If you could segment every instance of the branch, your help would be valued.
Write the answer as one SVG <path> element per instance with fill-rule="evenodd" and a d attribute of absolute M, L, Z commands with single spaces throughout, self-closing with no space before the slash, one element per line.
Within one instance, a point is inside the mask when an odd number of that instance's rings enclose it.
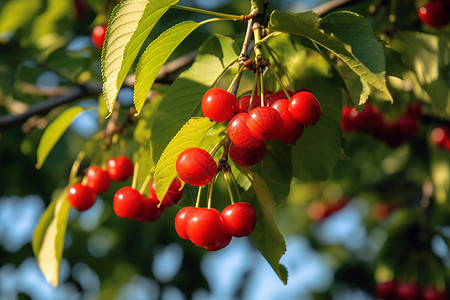
<path fill-rule="evenodd" d="M 323 16 L 329 13 L 345 6 L 348 5 L 361 2 L 360 0 L 332 0 L 316 7 L 312 10 L 320 16 Z"/>

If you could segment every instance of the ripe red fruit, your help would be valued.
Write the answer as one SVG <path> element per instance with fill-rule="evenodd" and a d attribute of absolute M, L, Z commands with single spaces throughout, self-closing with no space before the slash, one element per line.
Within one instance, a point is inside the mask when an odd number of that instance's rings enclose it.
<path fill-rule="evenodd" d="M 127 186 L 120 189 L 115 193 L 113 201 L 113 209 L 117 216 L 124 218 L 132 219 L 138 217 L 143 207 L 144 195 L 140 194 L 138 190 L 132 188 L 132 187 Z"/>
<path fill-rule="evenodd" d="M 238 101 L 234 95 L 222 89 L 218 88 L 212 88 L 205 93 L 202 99 L 202 111 L 205 117 L 207 117 L 218 123 L 226 121 L 230 119 L 238 112 L 239 106 Z"/>
<path fill-rule="evenodd" d="M 270 106 L 275 109 L 279 112 L 283 122 L 283 128 L 281 132 L 278 137 L 281 142 L 287 144 L 292 144 L 300 138 L 304 131 L 304 126 L 300 124 L 294 119 L 289 111 L 289 101 L 286 99 L 281 99 L 276 101 Z"/>
<path fill-rule="evenodd" d="M 252 149 L 258 148 L 264 142 L 261 140 L 256 138 L 251 132 L 247 125 L 247 121 L 249 117 L 249 113 L 239 113 L 231 119 L 228 125 L 228 134 L 231 141 L 236 145 L 240 147 Z"/>
<path fill-rule="evenodd" d="M 264 141 L 268 141 L 276 139 L 279 135 L 283 127 L 283 121 L 278 111 L 271 107 L 258 107 L 250 110 L 249 116 L 247 120 L 247 124 L 248 128 L 251 132 L 256 138 Z"/>
<path fill-rule="evenodd" d="M 131 160 L 127 157 L 122 155 L 110 159 L 107 164 L 107 171 L 111 179 L 115 181 L 124 181 L 131 177 L 133 174 L 133 164 Z"/>
<path fill-rule="evenodd" d="M 189 206 L 181 209 L 177 214 L 175 218 L 174 223 L 175 229 L 178 235 L 182 238 L 188 240 L 189 238 L 186 231 L 186 221 L 191 213 L 197 209 L 196 207 Z"/>
<path fill-rule="evenodd" d="M 402 145 L 406 142 L 407 138 L 403 129 L 399 124 L 393 123 L 394 124 L 389 124 L 387 125 L 383 140 L 388 146 L 392 148 L 396 148 Z"/>
<path fill-rule="evenodd" d="M 209 246 L 211 247 L 205 246 L 204 248 L 209 251 L 217 251 L 224 248 L 231 242 L 232 236 L 232 235 L 225 230 L 224 229 L 222 237 L 220 238 L 220 242 L 215 246 Z"/>
<path fill-rule="evenodd" d="M 231 142 L 229 150 L 229 155 L 232 160 L 237 164 L 243 166 L 251 166 L 255 165 L 261 161 L 264 157 L 266 152 L 266 147 L 263 142 L 258 148 L 252 149 L 240 147 Z"/>
<path fill-rule="evenodd" d="M 341 122 L 343 131 L 346 132 L 350 131 L 355 130 L 357 129 L 356 122 L 356 118 L 359 113 L 355 107 L 351 106 L 345 106 L 343 109 L 342 121 Z"/>
<path fill-rule="evenodd" d="M 306 91 L 302 91 L 293 95 L 290 100 L 289 106 L 289 110 L 293 117 L 301 124 L 305 126 L 312 125 L 316 124 L 320 117 L 321 113 L 321 108 L 320 104 L 316 98 L 312 93 Z"/>
<path fill-rule="evenodd" d="M 77 183 L 70 186 L 67 191 L 67 198 L 69 202 L 73 208 L 79 211 L 84 211 L 90 208 L 95 202 L 96 198 L 96 194 L 91 188 L 80 183 Z"/>
<path fill-rule="evenodd" d="M 221 215 L 216 209 L 200 208 L 199 209 L 192 211 L 186 221 L 186 231 L 187 235 L 192 242 L 198 246 L 203 247 L 215 247 L 222 241 L 224 234 L 225 229 Z"/>
<path fill-rule="evenodd" d="M 249 112 L 249 104 L 251 97 L 250 93 L 249 95 L 245 95 L 241 96 L 238 100 L 239 104 L 239 113 L 244 112 Z M 259 95 L 255 95 L 253 100 L 252 103 L 251 109 L 262 106 L 261 105 L 261 98 Z M 271 94 L 272 96 L 272 92 L 268 90 L 264 91 L 264 98 L 265 106 L 269 106 L 271 102 L 266 100 Z"/>
<path fill-rule="evenodd" d="M 397 126 L 402 130 L 404 135 L 406 139 L 410 139 L 415 137 L 418 135 L 420 127 L 420 123 L 418 119 L 414 117 L 405 114 L 399 118 L 395 121 L 395 126 Z"/>
<path fill-rule="evenodd" d="M 379 111 L 375 106 L 368 102 L 364 106 L 363 110 L 355 116 L 355 126 L 357 130 L 369 133 L 377 137 L 381 137 L 384 133 L 383 130 L 386 125 L 385 121 L 383 117 Z"/>
<path fill-rule="evenodd" d="M 100 166 L 91 166 L 87 171 L 86 175 L 87 181 L 86 185 L 92 189 L 93 189 L 95 193 L 100 194 L 101 194 L 108 190 L 109 186 L 110 186 L 111 180 L 107 171 L 103 170 Z"/>
<path fill-rule="evenodd" d="M 420 7 L 417 12 L 418 16 L 422 23 L 428 26 L 436 28 L 442 27 L 446 25 L 450 22 L 450 11 L 449 4 L 447 4 L 442 1 L 432 1 Z"/>
<path fill-rule="evenodd" d="M 242 237 L 251 233 L 254 229 L 256 224 L 257 218 L 256 212 L 254 208 L 250 203 L 244 202 L 238 202 L 240 203 L 235 203 L 228 206 L 222 211 L 222 216 L 224 225 L 226 229 L 232 236 L 237 237 Z"/>
<path fill-rule="evenodd" d="M 178 175 L 185 183 L 196 186 L 203 186 L 209 183 L 214 177 L 217 171 L 217 165 L 211 155 L 206 151 L 200 148 L 194 147 L 185 150 L 180 154 L 177 160 L 176 164 L 176 168 Z"/>
<path fill-rule="evenodd" d="M 444 300 L 448 299 L 446 291 L 442 291 L 438 290 L 434 287 L 429 287 L 423 291 L 422 298 L 422 300 Z"/>
<path fill-rule="evenodd" d="M 287 99 L 287 97 L 283 90 L 281 90 L 269 95 L 265 98 L 266 107 L 267 106 L 272 106 L 272 105 L 275 101 L 283 99 Z M 295 93 L 289 90 L 288 89 L 288 94 L 292 97 Z"/>
<path fill-rule="evenodd" d="M 105 41 L 106 33 L 107 29 L 107 25 L 96 25 L 92 31 L 91 36 L 92 41 L 95 47 L 99 49 L 102 49 L 104 41 Z"/>
<path fill-rule="evenodd" d="M 396 296 L 398 300 L 419 300 L 421 297 L 421 289 L 419 285 L 415 283 L 398 283 L 397 286 L 396 292 Z"/>
<path fill-rule="evenodd" d="M 159 219 L 164 211 L 164 207 L 158 207 L 159 203 L 160 202 L 152 197 L 143 197 L 142 200 L 142 207 L 136 218 L 138 221 L 143 222 L 150 222 Z"/>
<path fill-rule="evenodd" d="M 391 300 L 395 299 L 397 284 L 395 280 L 391 280 L 391 281 L 382 282 L 377 284 L 376 289 L 376 297 L 385 300 Z"/>
<path fill-rule="evenodd" d="M 76 18 L 79 19 L 84 15 L 87 9 L 87 4 L 85 0 L 73 0 L 73 3 L 75 8 L 76 14 Z"/>
<path fill-rule="evenodd" d="M 162 199 L 160 207 L 168 207 L 177 204 L 181 199 L 182 198 L 184 189 L 181 189 L 182 185 L 178 178 L 175 178 L 169 188 L 166 194 Z M 155 184 L 154 179 L 150 184 L 149 191 L 152 196 L 153 199 L 157 199 L 159 203 L 159 199 L 157 198 Z"/>
<path fill-rule="evenodd" d="M 450 129 L 445 127 L 437 127 L 432 130 L 431 135 L 431 140 L 436 146 L 441 148 L 445 148 L 447 144 L 450 146 Z M 450 150 L 450 147 L 447 148 Z"/>

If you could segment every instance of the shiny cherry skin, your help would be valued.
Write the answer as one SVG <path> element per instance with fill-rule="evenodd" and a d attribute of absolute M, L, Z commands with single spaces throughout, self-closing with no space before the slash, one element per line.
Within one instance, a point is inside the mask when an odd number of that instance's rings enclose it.
<path fill-rule="evenodd" d="M 450 22 L 450 4 L 446 3 L 443 1 L 432 1 L 420 7 L 417 12 L 418 16 L 422 23 L 430 27 L 437 28 L 442 27 L 446 25 Z"/>
<path fill-rule="evenodd" d="M 111 181 L 111 180 L 107 171 L 102 169 L 100 166 L 91 166 L 87 171 L 85 176 L 87 179 L 86 185 L 92 189 L 93 189 L 95 193 L 100 194 L 101 194 L 107 191 L 110 185 Z"/>
<path fill-rule="evenodd" d="M 265 97 L 265 100 L 266 106 L 272 106 L 272 105 L 275 101 L 283 99 L 287 99 L 287 97 L 284 91 L 282 90 L 281 90 Z M 291 98 L 295 93 L 289 90 L 288 89 L 288 94 L 289 94 Z"/>
<path fill-rule="evenodd" d="M 203 186 L 209 183 L 214 177 L 217 171 L 217 165 L 211 155 L 206 151 L 200 148 L 193 147 L 185 150 L 179 155 L 176 164 L 176 168 L 179 178 L 188 184 L 196 186 Z"/>
<path fill-rule="evenodd" d="M 133 175 L 133 171 L 134 167 L 132 161 L 127 157 L 122 155 L 110 159 L 107 163 L 107 171 L 111 179 L 115 181 L 124 181 L 128 179 Z"/>
<path fill-rule="evenodd" d="M 430 287 L 423 290 L 422 299 L 423 300 L 448 300 L 446 291 L 438 290 L 434 287 Z"/>
<path fill-rule="evenodd" d="M 262 140 L 255 137 L 250 130 L 247 125 L 248 117 L 249 119 L 249 114 L 245 112 L 236 115 L 232 118 L 228 125 L 228 134 L 231 141 L 236 145 L 244 148 L 255 149 L 259 147 L 263 142 Z"/>
<path fill-rule="evenodd" d="M 215 247 L 222 241 L 224 234 L 225 229 L 222 218 L 221 214 L 215 209 L 202 208 L 198 208 L 197 210 L 192 211 L 186 221 L 186 231 L 187 235 L 192 242 L 196 245 L 202 247 Z"/>
<path fill-rule="evenodd" d="M 260 162 L 264 158 L 266 151 L 266 147 L 263 142 L 258 148 L 252 149 L 240 147 L 231 142 L 229 150 L 229 155 L 232 160 L 237 164 L 243 166 L 251 166 L 255 165 Z"/>
<path fill-rule="evenodd" d="M 249 112 L 249 105 L 251 97 L 250 93 L 249 95 L 244 95 L 238 98 L 239 106 L 239 113 L 244 112 Z M 261 96 L 259 95 L 255 95 L 253 100 L 252 103 L 251 109 L 262 106 L 261 105 Z M 269 97 L 272 93 L 271 91 L 265 90 L 264 93 L 264 98 L 265 106 L 269 106 L 268 104 L 267 97 Z"/>
<path fill-rule="evenodd" d="M 103 44 L 105 40 L 107 28 L 107 25 L 103 24 L 105 25 L 99 25 L 95 26 L 91 33 L 91 38 L 93 43 L 95 47 L 101 50 L 103 46 Z"/>
<path fill-rule="evenodd" d="M 214 121 L 219 123 L 224 122 L 229 120 L 238 112 L 239 106 L 238 101 L 234 95 L 222 89 L 218 88 L 212 88 L 205 93 L 202 99 L 202 103 L 201 105 L 204 116 Z"/>
<path fill-rule="evenodd" d="M 89 187 L 80 183 L 77 183 L 70 186 L 67 191 L 67 198 L 69 202 L 73 208 L 79 211 L 84 211 L 92 207 L 95 202 L 96 198 L 96 193 Z"/>
<path fill-rule="evenodd" d="M 138 190 L 132 188 L 132 187 L 127 186 L 120 189 L 115 193 L 113 201 L 113 207 L 114 211 L 118 217 L 132 219 L 138 217 L 142 210 L 143 206 L 144 196 L 140 194 Z"/>
<path fill-rule="evenodd" d="M 189 238 L 186 231 L 186 221 L 191 213 L 199 208 L 188 206 L 183 208 L 177 213 L 177 214 L 174 221 L 175 230 L 180 237 L 184 239 L 189 240 Z"/>
<path fill-rule="evenodd" d="M 224 248 L 230 243 L 232 239 L 232 235 L 225 230 L 224 229 L 222 237 L 220 238 L 220 242 L 215 246 L 209 246 L 211 247 L 205 246 L 204 248 L 209 251 L 217 251 Z"/>
<path fill-rule="evenodd" d="M 169 187 L 169 188 L 166 194 L 162 199 L 160 207 L 168 207 L 177 204 L 181 199 L 183 195 L 184 190 L 180 181 L 178 178 L 175 178 Z M 159 199 L 157 198 L 155 184 L 154 179 L 150 184 L 149 191 L 152 196 L 153 199 L 157 199 L 159 202 Z"/>
<path fill-rule="evenodd" d="M 397 285 L 396 294 L 397 300 L 420 300 L 421 298 L 422 291 L 420 286 L 416 283 L 398 283 Z"/>
<path fill-rule="evenodd" d="M 159 201 L 152 197 L 142 197 L 142 205 L 141 209 L 136 218 L 138 221 L 143 222 L 151 222 L 156 220 L 160 218 L 164 211 L 164 207 L 158 207 L 159 203 Z"/>
<path fill-rule="evenodd" d="M 242 237 L 251 233 L 254 229 L 256 225 L 257 217 L 256 212 L 254 208 L 250 203 L 246 202 L 241 202 L 228 205 L 222 212 L 223 222 L 227 231 L 234 237 Z"/>
<path fill-rule="evenodd" d="M 278 111 L 271 107 L 258 107 L 253 109 L 249 112 L 249 116 L 247 121 L 247 125 L 251 132 L 256 138 L 264 141 L 268 141 L 276 139 L 280 134 L 283 128 L 283 121 Z"/>
<path fill-rule="evenodd" d="M 301 124 L 307 126 L 316 124 L 319 119 L 321 115 L 321 108 L 320 104 L 316 98 L 312 93 L 306 91 L 302 91 L 293 95 L 290 100 L 289 106 L 289 110 L 293 117 Z"/>
<path fill-rule="evenodd" d="M 304 126 L 300 124 L 294 119 L 289 111 L 289 101 L 286 99 L 280 99 L 272 103 L 271 107 L 277 110 L 282 118 L 283 124 L 283 128 L 278 138 L 282 143 L 287 144 L 292 144 L 296 142 L 300 138 L 304 131 Z"/>
<path fill-rule="evenodd" d="M 355 107 L 351 106 L 344 106 L 343 109 L 342 117 L 342 121 L 341 122 L 343 131 L 346 132 L 354 130 L 357 130 L 357 128 L 355 120 L 357 116 L 359 113 Z"/>
<path fill-rule="evenodd" d="M 376 297 L 385 300 L 391 300 L 395 299 L 397 284 L 396 280 L 392 280 L 390 281 L 382 282 L 377 284 L 376 287 Z"/>

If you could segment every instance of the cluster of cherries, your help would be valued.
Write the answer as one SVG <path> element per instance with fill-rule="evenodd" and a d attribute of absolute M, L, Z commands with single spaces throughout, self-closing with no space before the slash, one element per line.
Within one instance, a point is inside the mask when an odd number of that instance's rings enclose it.
<path fill-rule="evenodd" d="M 431 133 L 431 141 L 439 148 L 445 149 L 450 152 L 450 127 L 448 127 L 440 126 L 433 129 Z"/>
<path fill-rule="evenodd" d="M 445 290 L 440 290 L 435 287 L 431 287 L 423 288 L 418 284 L 414 282 L 397 282 L 396 280 L 386 281 L 387 282 L 378 283 L 376 287 L 376 298 L 384 300 L 447 300 L 447 294 Z"/>
<path fill-rule="evenodd" d="M 418 16 L 422 23 L 430 27 L 437 28 L 443 27 L 447 25 L 450 21 L 450 0 L 433 0 L 419 7 L 417 12 Z"/>
<path fill-rule="evenodd" d="M 227 246 L 233 237 L 242 237 L 250 234 L 254 229 L 257 219 L 255 209 L 250 203 L 244 202 L 233 203 L 226 207 L 221 213 L 213 208 L 199 208 L 190 206 L 182 208 L 175 217 L 175 229 L 179 236 L 184 239 L 189 240 L 199 247 L 203 247 L 210 251 L 217 251 Z"/>
<path fill-rule="evenodd" d="M 417 136 L 419 132 L 420 126 L 419 120 L 422 113 L 421 105 L 418 101 L 418 103 L 408 106 L 403 115 L 398 118 L 395 122 L 388 123 L 378 109 L 373 105 L 369 103 L 366 103 L 363 110 L 359 112 L 352 106 L 346 106 L 343 108 L 342 127 L 344 132 L 353 131 L 358 131 L 371 134 L 374 138 L 383 141 L 389 146 L 393 148 L 399 147 L 409 140 Z"/>

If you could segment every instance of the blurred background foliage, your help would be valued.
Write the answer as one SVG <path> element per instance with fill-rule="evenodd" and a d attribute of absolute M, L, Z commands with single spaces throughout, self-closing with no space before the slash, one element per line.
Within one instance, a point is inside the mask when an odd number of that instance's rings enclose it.
<path fill-rule="evenodd" d="M 425 286 L 441 286 L 449 281 L 450 247 L 450 152 L 434 145 L 430 138 L 433 128 L 450 122 L 449 79 L 449 27 L 435 29 L 423 25 L 417 17 L 417 8 L 426 1 L 352 1 L 340 8 L 353 11 L 365 16 L 372 28 L 389 45 L 385 48 L 389 88 L 395 101 L 391 104 L 373 94 L 369 101 L 376 105 L 388 121 L 395 121 L 412 103 L 421 102 L 424 114 L 418 135 L 395 149 L 363 132 L 345 132 L 341 157 L 328 180 L 318 182 L 292 181 L 289 196 L 276 209 L 276 220 L 287 241 L 287 252 L 282 259 L 289 271 L 289 283 L 284 287 L 248 239 L 234 241 L 225 249 L 215 253 L 209 253 L 179 238 L 173 227 L 173 220 L 180 207 L 194 204 L 197 189 L 187 188 L 180 206 L 168 209 L 159 221 L 151 223 L 139 223 L 117 218 L 112 209 L 113 193 L 124 184 L 114 183 L 106 194 L 102 194 L 92 209 L 82 214 L 71 211 L 64 249 L 60 286 L 56 289 L 48 285 L 37 267 L 30 245 L 32 232 L 41 214 L 54 195 L 68 184 L 68 177 L 73 161 L 89 139 L 106 126 L 104 105 L 98 85 L 101 81 L 100 66 L 100 51 L 91 44 L 90 35 L 94 25 L 105 24 L 117 0 L 0 0 L 0 299 L 328 299 L 372 299 L 376 283 L 395 278 L 418 281 Z M 332 68 L 323 57 L 303 46 L 299 40 L 283 36 L 268 43 L 290 59 L 283 62 L 294 79 L 296 88 L 305 87 L 324 97 L 343 96 L 347 106 L 351 101 L 334 82 Z M 125 127 L 121 145 L 104 154 L 111 156 L 123 151 L 136 159 L 147 151 L 132 140 L 144 145 L 152 112 L 167 89 L 166 82 L 157 82 L 153 88 L 154 95 L 137 124 Z M 54 118 L 74 103 L 91 110 L 84 111 L 61 138 L 40 170 L 36 170 L 36 150 L 43 131 Z M 197 50 L 211 32 L 241 38 L 246 24 L 238 22 L 218 22 L 197 30 L 176 49 L 169 61 Z M 217 1 L 185 0 L 179 4 L 234 14 L 248 14 L 249 5 L 245 0 Z M 79 98 L 15 123 L 8 123 L 9 117 L 19 115 L 51 98 L 64 96 L 71 93 Z M 185 19 L 197 20 L 199 15 L 170 9 L 148 37 L 155 38 L 159 32 Z M 286 1 L 269 1 L 269 9 L 296 11 L 311 9 L 327 1 Z M 121 106 L 120 124 L 124 121 L 132 103 L 132 86 L 125 86 L 119 95 Z M 219 180 L 213 199 L 219 208 L 227 204 L 228 198 L 225 184 Z M 86 169 L 96 153 L 95 144 L 81 166 Z M 241 91 L 250 90 L 253 79 L 249 76 L 243 79 Z M 164 78 L 169 82 L 180 73 L 181 69 Z"/>

